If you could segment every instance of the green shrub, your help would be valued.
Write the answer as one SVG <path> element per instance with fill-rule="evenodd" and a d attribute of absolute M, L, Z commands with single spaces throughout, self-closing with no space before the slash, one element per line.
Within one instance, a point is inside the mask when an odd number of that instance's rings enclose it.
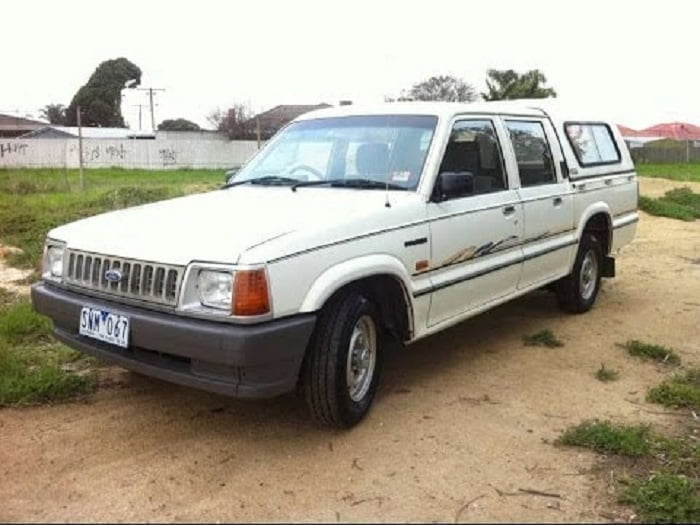
<path fill-rule="evenodd" d="M 615 454 L 627 456 L 642 456 L 648 454 L 651 448 L 651 439 L 650 430 L 647 425 L 616 425 L 610 422 L 589 421 L 569 428 L 558 438 L 557 443 L 563 445 L 582 447 L 591 449 L 597 452 Z"/>
<path fill-rule="evenodd" d="M 643 522 L 650 523 L 700 523 L 700 498 L 698 494 L 698 482 L 685 476 L 665 473 L 653 473 L 648 479 L 632 481 L 629 487 L 620 498 L 621 503 L 633 505 L 639 514 L 638 519 Z"/>

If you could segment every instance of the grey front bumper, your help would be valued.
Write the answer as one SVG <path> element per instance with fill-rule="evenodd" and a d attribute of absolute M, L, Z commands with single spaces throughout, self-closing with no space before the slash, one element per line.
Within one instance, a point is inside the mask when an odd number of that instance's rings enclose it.
<path fill-rule="evenodd" d="M 97 299 L 38 282 L 31 289 L 32 302 L 36 311 L 53 319 L 55 336 L 69 346 L 128 369 L 175 383 L 235 397 L 254 398 L 272 397 L 295 389 L 306 347 L 316 321 L 315 314 L 307 314 L 251 325 L 239 325 L 195 319 Z M 128 350 L 79 335 L 78 330 L 80 311 L 83 306 L 101 308 L 130 317 L 130 337 Z"/>

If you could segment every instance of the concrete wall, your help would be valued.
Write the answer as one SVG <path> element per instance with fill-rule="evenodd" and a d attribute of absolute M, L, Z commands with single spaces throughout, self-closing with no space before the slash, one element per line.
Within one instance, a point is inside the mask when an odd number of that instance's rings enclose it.
<path fill-rule="evenodd" d="M 85 168 L 112 167 L 151 169 L 203 168 L 224 169 L 240 166 L 258 150 L 256 141 L 182 140 L 84 139 L 83 144 L 83 164 Z M 79 148 L 77 139 L 1 139 L 0 144 L 0 168 L 46 167 L 51 168 L 79 168 Z"/>

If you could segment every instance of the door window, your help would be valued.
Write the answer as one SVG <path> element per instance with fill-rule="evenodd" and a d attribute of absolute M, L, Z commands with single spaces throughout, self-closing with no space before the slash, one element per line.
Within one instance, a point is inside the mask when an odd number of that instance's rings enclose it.
<path fill-rule="evenodd" d="M 528 121 L 506 120 L 506 126 L 509 132 L 518 167 L 521 186 L 525 187 L 556 183 L 557 179 L 551 152 L 542 123 L 535 121 Z"/>
<path fill-rule="evenodd" d="M 466 175 L 465 182 L 463 189 L 459 195 L 453 195 L 452 198 L 469 196 L 490 193 L 505 190 L 507 187 L 501 152 L 493 123 L 489 120 L 466 120 L 455 123 L 439 170 L 439 174 L 461 174 Z"/>

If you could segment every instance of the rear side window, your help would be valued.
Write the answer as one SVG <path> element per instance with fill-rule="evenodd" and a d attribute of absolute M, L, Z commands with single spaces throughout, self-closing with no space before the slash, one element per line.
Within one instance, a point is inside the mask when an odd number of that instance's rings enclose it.
<path fill-rule="evenodd" d="M 506 125 L 508 129 L 516 158 L 521 186 L 525 187 L 556 183 L 556 174 L 552 160 L 552 156 L 542 123 L 537 121 L 524 121 L 506 120 Z"/>
<path fill-rule="evenodd" d="M 603 123 L 590 123 L 577 122 L 564 124 L 567 137 L 575 153 L 580 166 L 585 167 L 619 163 L 621 159 L 620 154 L 610 129 L 608 125 Z"/>

